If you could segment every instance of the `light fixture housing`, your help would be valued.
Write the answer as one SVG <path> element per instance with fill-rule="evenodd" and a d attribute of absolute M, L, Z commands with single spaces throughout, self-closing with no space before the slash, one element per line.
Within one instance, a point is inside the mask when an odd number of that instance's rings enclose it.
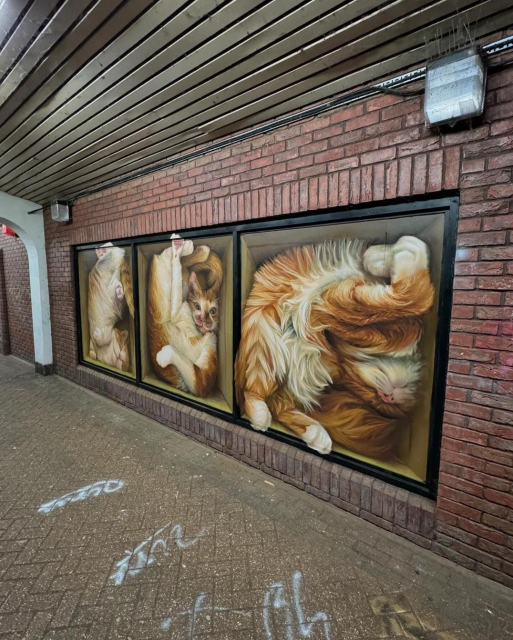
<path fill-rule="evenodd" d="M 444 124 L 452 125 L 459 121 L 481 115 L 484 109 L 486 82 L 486 65 L 478 47 L 474 46 L 442 57 L 430 62 L 427 66 L 424 110 L 427 126 L 436 126 Z"/>
<path fill-rule="evenodd" d="M 53 221 L 60 222 L 70 222 L 70 208 L 68 202 L 64 201 L 60 201 L 56 200 L 51 203 L 51 217 Z"/>

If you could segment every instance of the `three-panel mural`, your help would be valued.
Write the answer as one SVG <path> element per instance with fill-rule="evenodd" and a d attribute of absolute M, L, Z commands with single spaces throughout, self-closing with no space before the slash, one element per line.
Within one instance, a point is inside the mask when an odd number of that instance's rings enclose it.
<path fill-rule="evenodd" d="M 427 481 L 433 411 L 433 387 L 441 333 L 438 329 L 443 260 L 451 260 L 447 224 L 447 210 L 352 220 L 305 222 L 295 219 L 285 226 L 245 225 L 214 234 L 173 234 L 156 240 L 141 239 L 127 245 L 110 243 L 77 251 L 81 328 L 82 361 L 134 379 L 137 383 L 219 412 L 259 430 L 288 435 L 322 455 L 338 454 L 421 484 Z"/>

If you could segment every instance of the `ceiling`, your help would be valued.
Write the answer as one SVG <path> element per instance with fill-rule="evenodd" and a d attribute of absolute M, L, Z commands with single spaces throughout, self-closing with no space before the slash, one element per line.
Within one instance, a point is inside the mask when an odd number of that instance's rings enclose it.
<path fill-rule="evenodd" d="M 0 0 L 0 190 L 44 204 L 56 197 L 71 197 L 106 181 L 143 168 L 182 151 L 295 110 L 426 61 L 429 40 L 437 39 L 442 49 L 452 41 L 456 25 L 463 24 L 475 39 L 513 24 L 512 0 L 173 0 Z"/>

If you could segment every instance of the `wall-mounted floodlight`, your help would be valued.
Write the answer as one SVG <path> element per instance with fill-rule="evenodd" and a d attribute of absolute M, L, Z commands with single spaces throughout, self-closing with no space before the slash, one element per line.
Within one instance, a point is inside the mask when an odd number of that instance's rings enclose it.
<path fill-rule="evenodd" d="M 59 222 L 70 222 L 70 209 L 69 204 L 65 201 L 53 201 L 51 204 L 51 216 L 52 220 Z"/>
<path fill-rule="evenodd" d="M 433 126 L 447 123 L 453 125 L 458 121 L 481 115 L 484 108 L 486 81 L 486 64 L 477 47 L 471 47 L 440 58 L 428 63 L 427 68 L 424 111 L 427 125 Z"/>

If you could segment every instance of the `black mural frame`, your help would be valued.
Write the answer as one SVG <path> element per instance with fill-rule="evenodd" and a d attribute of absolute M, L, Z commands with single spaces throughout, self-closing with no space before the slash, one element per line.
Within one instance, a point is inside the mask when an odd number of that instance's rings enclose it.
<path fill-rule="evenodd" d="M 440 213 L 444 215 L 444 229 L 437 324 L 435 342 L 435 357 L 431 403 L 426 482 L 419 482 L 388 470 L 336 452 L 320 456 L 297 437 L 273 430 L 268 430 L 265 436 L 287 443 L 312 454 L 425 496 L 436 498 L 439 467 L 446 380 L 449 350 L 449 335 L 459 202 L 457 194 L 435 199 L 405 199 L 395 204 L 374 204 L 355 206 L 344 209 L 336 208 L 290 216 L 282 216 L 240 223 L 235 222 L 184 230 L 174 230 L 164 233 L 112 240 L 113 245 L 131 249 L 135 313 L 134 321 L 135 331 L 136 375 L 135 379 L 121 373 L 114 372 L 84 360 L 83 350 L 78 270 L 80 252 L 97 248 L 106 242 L 73 246 L 73 256 L 79 364 L 217 417 L 252 430 L 249 422 L 241 417 L 235 398 L 235 382 L 233 382 L 233 411 L 229 413 L 210 407 L 199 400 L 193 401 L 178 394 L 155 387 L 141 380 L 141 363 L 139 307 L 139 287 L 137 247 L 145 244 L 168 241 L 171 233 L 179 233 L 183 239 L 205 238 L 219 236 L 232 236 L 233 264 L 233 352 L 232 373 L 241 334 L 241 235 L 246 233 L 359 221 Z"/>

